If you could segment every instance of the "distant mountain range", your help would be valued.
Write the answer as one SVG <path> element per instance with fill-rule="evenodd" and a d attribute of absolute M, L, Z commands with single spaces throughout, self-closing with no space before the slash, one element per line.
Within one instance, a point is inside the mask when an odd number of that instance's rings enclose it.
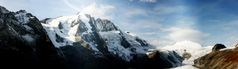
<path fill-rule="evenodd" d="M 43 20 L 38 20 L 35 16 L 30 13 L 27 13 L 24 9 L 16 12 L 12 12 L 3 7 L 0 7 L 0 55 L 1 55 L 0 59 L 1 63 L 0 67 L 10 65 L 13 67 L 19 65 L 19 68 L 31 68 L 33 69 L 37 68 L 44 69 L 42 68 L 73 69 L 128 69 L 133 68 L 131 69 L 164 68 L 169 68 L 183 65 L 182 64 L 183 58 L 174 51 L 163 51 L 157 50 L 152 46 L 144 40 L 135 35 L 131 35 L 130 32 L 124 32 L 116 26 L 109 20 L 105 19 L 95 18 L 87 14 L 80 14 L 69 16 L 63 16 L 55 18 L 47 18 Z"/>

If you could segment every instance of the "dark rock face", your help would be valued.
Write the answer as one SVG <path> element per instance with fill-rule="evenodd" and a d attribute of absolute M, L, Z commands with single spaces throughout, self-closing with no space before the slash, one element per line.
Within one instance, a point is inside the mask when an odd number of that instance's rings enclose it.
<path fill-rule="evenodd" d="M 34 16 L 29 13 L 26 13 L 26 11 L 22 10 L 15 12 L 11 12 L 7 10 L 3 7 L 0 7 L 0 56 L 1 54 L 0 61 L 1 67 L 4 66 L 13 65 L 10 67 L 14 67 L 16 65 L 21 67 L 19 68 L 37 67 L 42 68 L 46 68 L 47 66 L 52 67 L 60 67 L 57 65 L 60 65 L 62 60 L 57 53 L 57 51 L 49 40 L 47 35 L 46 35 L 44 30 L 40 23 L 40 21 Z"/>
<path fill-rule="evenodd" d="M 105 69 L 109 69 L 106 67 L 110 67 L 111 66 L 107 66 L 105 65 L 110 65 L 105 61 L 108 61 L 104 58 L 96 57 L 92 54 L 93 52 L 87 49 L 86 49 L 82 46 L 76 46 L 78 47 L 70 46 L 64 46 L 66 47 L 62 47 L 61 49 L 65 57 L 66 59 L 67 57 L 66 63 L 66 67 L 67 65 L 66 69 L 99 69 L 97 68 Z"/>
<path fill-rule="evenodd" d="M 135 58 L 132 62 L 132 67 L 134 67 L 136 69 L 148 69 L 161 68 L 163 69 L 180 66 L 182 65 L 183 58 L 180 56 L 174 51 L 168 51 L 168 53 L 167 53 L 160 51 L 152 51 L 154 52 L 150 55 L 152 56 L 148 56 L 143 54 L 138 54 L 135 56 L 133 57 Z"/>
<path fill-rule="evenodd" d="M 220 44 L 217 44 L 212 48 L 216 50 L 214 51 L 213 51 L 199 58 L 194 60 L 194 66 L 201 69 L 236 69 L 238 68 L 237 63 L 238 65 L 238 57 L 237 52 L 238 54 L 238 49 L 236 48 L 232 49 L 228 49 L 219 51 L 219 49 L 224 48 L 224 45 Z"/>

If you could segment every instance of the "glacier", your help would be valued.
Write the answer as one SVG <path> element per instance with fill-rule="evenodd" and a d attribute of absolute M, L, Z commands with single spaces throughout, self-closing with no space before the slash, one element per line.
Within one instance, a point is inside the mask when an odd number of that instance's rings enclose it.
<path fill-rule="evenodd" d="M 184 52 L 184 50 L 192 55 L 189 59 L 183 61 L 183 65 L 178 67 L 172 68 L 173 69 L 199 69 L 193 66 L 194 64 L 194 60 L 207 54 L 211 52 L 212 51 L 212 47 L 214 46 L 206 46 L 204 47 L 200 44 L 192 41 L 186 40 L 182 41 L 181 41 L 174 43 L 176 44 L 165 46 L 158 49 L 160 49 L 173 51 L 177 52 L 181 57 Z"/>

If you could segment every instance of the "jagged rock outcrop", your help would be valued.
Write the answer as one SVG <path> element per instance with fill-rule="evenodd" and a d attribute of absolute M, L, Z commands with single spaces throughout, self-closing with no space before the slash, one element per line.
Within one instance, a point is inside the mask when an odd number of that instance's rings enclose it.
<path fill-rule="evenodd" d="M 236 48 L 232 49 L 218 50 L 224 48 L 224 45 L 220 44 L 218 44 L 214 46 L 213 49 L 215 49 L 215 50 L 201 57 L 196 59 L 195 61 L 194 59 L 194 66 L 199 68 L 202 69 L 236 69 L 238 68 L 237 64 L 238 66 L 238 50 Z"/>
<path fill-rule="evenodd" d="M 216 44 L 212 49 L 212 51 L 216 52 L 214 51 L 219 51 L 221 49 L 226 48 L 225 45 L 221 44 Z"/>
<path fill-rule="evenodd" d="M 15 66 L 19 66 L 19 68 L 37 67 L 42 68 L 49 66 L 50 67 L 60 67 L 57 65 L 60 65 L 62 59 L 61 59 L 57 53 L 57 51 L 49 39 L 44 30 L 40 22 L 36 17 L 31 14 L 26 12 L 27 11 L 22 10 L 15 12 L 8 11 L 6 8 L 0 6 L 0 56 L 1 54 L 0 61 L 1 67 L 11 65 L 10 68 Z"/>

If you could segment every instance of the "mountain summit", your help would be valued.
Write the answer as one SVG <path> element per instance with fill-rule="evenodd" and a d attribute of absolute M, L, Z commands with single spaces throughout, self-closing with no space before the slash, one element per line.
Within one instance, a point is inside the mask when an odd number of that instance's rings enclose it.
<path fill-rule="evenodd" d="M 61 47 L 68 46 L 79 46 L 79 45 L 89 49 L 95 52 L 95 54 L 111 54 L 120 57 L 122 60 L 129 61 L 133 58 L 131 54 L 136 54 L 138 53 L 145 54 L 147 50 L 152 48 L 153 47 L 146 42 L 146 41 L 141 39 L 137 37 L 132 36 L 124 32 L 123 32 L 110 21 L 109 20 L 101 19 L 100 18 L 96 19 L 95 18 L 90 16 L 91 15 L 84 14 L 86 15 L 65 16 L 60 17 L 52 19 L 46 20 L 45 23 L 41 23 L 46 30 L 50 38 L 54 45 L 55 46 L 59 48 Z"/>

